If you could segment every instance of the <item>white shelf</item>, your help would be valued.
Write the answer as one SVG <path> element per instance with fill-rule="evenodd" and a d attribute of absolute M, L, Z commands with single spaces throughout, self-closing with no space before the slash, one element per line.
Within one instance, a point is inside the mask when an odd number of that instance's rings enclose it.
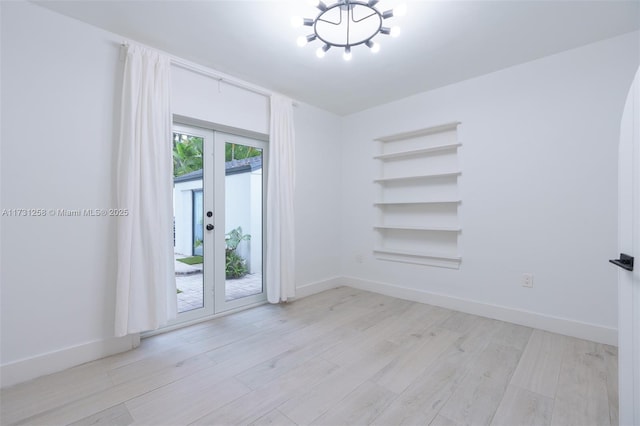
<path fill-rule="evenodd" d="M 378 161 L 378 176 L 372 180 L 377 185 L 378 201 L 372 205 L 378 209 L 373 229 L 377 241 L 373 250 L 376 259 L 388 261 L 456 269 L 460 267 L 461 259 L 458 255 L 458 241 L 461 230 L 459 225 L 457 206 L 462 200 L 457 199 L 459 178 L 462 172 L 459 168 L 459 149 L 462 145 L 459 132 L 459 122 L 452 122 L 431 127 L 377 138 L 378 152 L 372 158 Z M 432 211 L 434 206 L 451 206 L 441 211 Z M 441 185 L 430 179 L 449 178 Z M 434 219 L 443 214 L 447 220 Z M 449 223 L 455 226 L 436 226 Z M 383 201 L 396 199 L 409 201 Z M 411 206 L 424 206 L 417 209 Z M 394 143 L 392 147 L 386 143 Z M 402 225 L 403 221 L 410 225 Z M 395 248 L 387 248 L 388 244 Z M 410 224 L 425 224 L 420 226 Z"/>
<path fill-rule="evenodd" d="M 383 254 L 397 255 L 424 258 L 437 259 L 456 261 L 461 261 L 461 257 L 449 255 L 419 252 L 403 250 L 380 248 L 375 248 L 373 251 L 374 253 Z"/>
<path fill-rule="evenodd" d="M 413 131 L 405 132 L 387 136 L 381 137 L 374 140 L 384 142 L 391 142 L 403 140 L 410 139 L 431 134 L 434 134 L 452 130 L 456 130 L 460 122 L 451 122 L 440 125 L 430 127 Z"/>
<path fill-rule="evenodd" d="M 380 206 L 401 205 L 408 205 L 431 204 L 456 204 L 461 203 L 461 200 L 432 200 L 430 201 L 417 201 L 395 202 L 378 202 L 374 203 L 374 206 Z"/>
<path fill-rule="evenodd" d="M 377 178 L 372 182 L 379 183 L 397 181 L 405 180 L 422 179 L 444 177 L 458 176 L 462 174 L 459 170 L 454 172 L 438 173 L 421 175 L 405 176 L 394 177 L 384 178 Z"/>
<path fill-rule="evenodd" d="M 455 143 L 449 144 L 436 146 L 425 148 L 407 150 L 390 153 L 380 154 L 373 157 L 375 159 L 385 160 L 392 159 L 396 159 L 404 157 L 408 157 L 433 153 L 441 151 L 456 149 L 462 145 L 461 143 Z"/>
<path fill-rule="evenodd" d="M 377 225 L 372 228 L 383 230 L 387 229 L 388 230 L 398 230 L 421 231 L 427 231 L 450 232 L 461 232 L 461 228 L 457 227 L 445 227 L 423 226 L 410 226 L 388 225 Z"/>

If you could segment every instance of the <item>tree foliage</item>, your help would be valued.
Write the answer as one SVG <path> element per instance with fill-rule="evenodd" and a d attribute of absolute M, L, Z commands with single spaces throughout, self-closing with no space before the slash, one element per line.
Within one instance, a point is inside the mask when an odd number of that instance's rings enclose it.
<path fill-rule="evenodd" d="M 179 133 L 173 133 L 173 154 L 174 178 L 203 168 L 203 138 Z M 262 149 L 256 148 L 240 144 L 225 143 L 225 161 L 239 160 L 262 155 Z"/>
<path fill-rule="evenodd" d="M 239 144 L 229 143 L 225 143 L 225 161 L 240 160 L 261 155 L 262 153 L 261 149 Z"/>
<path fill-rule="evenodd" d="M 174 177 L 178 177 L 191 172 L 203 169 L 203 138 L 178 133 L 174 133 L 173 140 L 173 155 Z"/>

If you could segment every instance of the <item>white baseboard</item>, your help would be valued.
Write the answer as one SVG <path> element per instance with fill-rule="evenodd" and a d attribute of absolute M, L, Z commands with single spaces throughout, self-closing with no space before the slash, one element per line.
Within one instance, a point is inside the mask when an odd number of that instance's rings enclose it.
<path fill-rule="evenodd" d="M 133 349 L 140 344 L 140 337 L 138 333 L 120 338 L 112 338 L 88 343 L 60 350 L 13 362 L 0 366 L 0 387 L 4 388 L 42 376 L 54 373 L 88 362 Z"/>
<path fill-rule="evenodd" d="M 335 277 L 326 280 L 305 284 L 301 286 L 296 287 L 296 299 L 299 299 L 305 297 L 328 290 L 343 286 L 344 284 L 344 277 Z"/>
<path fill-rule="evenodd" d="M 611 345 L 617 346 L 617 329 L 534 312 L 522 310 L 501 306 L 488 304 L 476 301 L 396 286 L 390 284 L 359 279 L 352 277 L 343 277 L 337 281 L 344 285 L 363 290 L 370 291 L 402 299 L 434 305 L 454 310 L 490 318 L 544 330 L 560 334 Z"/>

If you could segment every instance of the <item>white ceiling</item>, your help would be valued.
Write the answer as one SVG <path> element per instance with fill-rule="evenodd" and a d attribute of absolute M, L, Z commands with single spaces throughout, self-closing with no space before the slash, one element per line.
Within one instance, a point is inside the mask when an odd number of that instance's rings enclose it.
<path fill-rule="evenodd" d="M 576 1 L 522 0 L 478 1 L 441 0 L 437 1 L 404 0 L 409 9 L 406 16 L 387 20 L 402 27 L 401 37 L 376 36 L 383 49 L 375 55 L 362 46 L 354 47 L 352 61 L 346 63 L 337 49 L 331 49 L 323 59 L 316 58 L 315 50 L 320 44 L 316 41 L 303 48 L 296 47 L 296 38 L 310 30 L 292 28 L 289 21 L 294 14 L 313 18 L 318 12 L 303 0 L 255 1 L 133 0 L 47 0 L 35 2 L 42 6 L 189 60 L 215 69 L 341 115 L 351 113 L 394 100 L 635 30 L 640 29 L 640 1 Z M 398 0 L 381 0 L 379 9 L 385 10 L 392 7 Z"/>

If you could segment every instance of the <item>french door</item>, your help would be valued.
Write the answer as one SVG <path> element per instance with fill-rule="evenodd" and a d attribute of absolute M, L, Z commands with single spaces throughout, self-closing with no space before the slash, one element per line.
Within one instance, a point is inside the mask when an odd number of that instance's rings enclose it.
<path fill-rule="evenodd" d="M 223 311 L 261 302 L 266 299 L 263 275 L 264 243 L 264 228 L 266 176 L 264 169 L 267 159 L 267 144 L 263 141 L 197 127 L 175 124 L 173 135 L 174 179 L 174 244 L 178 317 L 174 323 L 197 320 Z"/>

